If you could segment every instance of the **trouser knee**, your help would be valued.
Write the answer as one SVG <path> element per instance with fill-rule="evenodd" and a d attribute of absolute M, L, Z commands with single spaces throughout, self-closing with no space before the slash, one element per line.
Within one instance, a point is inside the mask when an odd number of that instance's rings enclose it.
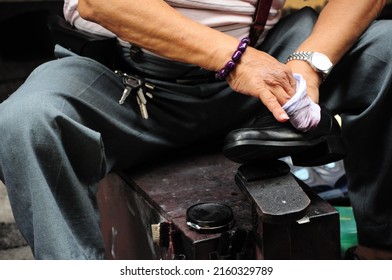
<path fill-rule="evenodd" d="M 13 144 L 22 144 L 23 141 L 34 140 L 45 142 L 51 131 L 55 131 L 56 127 L 54 123 L 57 109 L 50 105 L 50 101 L 45 102 L 44 98 L 31 98 L 26 95 L 26 98 L 14 97 L 12 96 L 0 106 L 0 129 L 2 137 L 2 144 L 10 145 L 10 149 Z"/>

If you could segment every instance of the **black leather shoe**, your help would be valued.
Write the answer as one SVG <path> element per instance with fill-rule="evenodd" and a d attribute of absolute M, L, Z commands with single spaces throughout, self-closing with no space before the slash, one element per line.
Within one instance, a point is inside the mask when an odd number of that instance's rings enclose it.
<path fill-rule="evenodd" d="M 321 109 L 321 119 L 319 125 L 314 129 L 305 133 L 299 131 L 292 126 L 289 122 L 281 123 L 277 121 L 269 111 L 257 117 L 252 125 L 248 127 L 234 130 L 227 135 L 224 140 L 223 154 L 229 159 L 235 162 L 243 164 L 252 163 L 273 159 L 278 159 L 283 157 L 290 156 L 294 165 L 301 166 L 315 166 L 322 165 L 340 160 L 345 156 L 343 144 L 340 134 L 340 127 L 336 119 L 324 108 Z"/>

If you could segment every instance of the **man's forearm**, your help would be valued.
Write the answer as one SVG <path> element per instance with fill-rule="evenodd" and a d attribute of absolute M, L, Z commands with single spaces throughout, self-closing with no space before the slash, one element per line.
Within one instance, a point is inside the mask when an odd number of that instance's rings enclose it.
<path fill-rule="evenodd" d="M 318 20 L 310 37 L 299 46 L 298 50 L 309 51 L 318 51 L 327 55 L 335 65 L 349 49 L 359 38 L 365 30 L 381 11 L 385 4 L 386 0 L 329 0 L 326 6 L 321 12 Z"/>
<path fill-rule="evenodd" d="M 81 16 L 86 19 L 98 23 L 114 33 L 120 38 L 149 50 L 154 53 L 173 60 L 194 64 L 209 70 L 216 71 L 222 67 L 238 45 L 238 41 L 234 38 L 190 20 L 180 14 L 174 9 L 161 0 L 150 0 L 147 2 L 144 0 L 114 0 L 110 1 L 102 0 L 80 0 L 78 9 Z"/>

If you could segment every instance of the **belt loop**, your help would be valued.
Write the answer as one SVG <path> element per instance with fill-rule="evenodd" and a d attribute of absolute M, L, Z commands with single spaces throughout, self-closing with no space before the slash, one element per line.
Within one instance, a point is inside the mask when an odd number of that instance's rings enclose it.
<path fill-rule="evenodd" d="M 141 58 L 141 57 L 143 54 L 143 53 L 140 47 L 139 47 L 135 45 L 131 45 L 130 48 L 130 55 L 131 59 L 135 61 L 136 62 L 140 62 Z"/>

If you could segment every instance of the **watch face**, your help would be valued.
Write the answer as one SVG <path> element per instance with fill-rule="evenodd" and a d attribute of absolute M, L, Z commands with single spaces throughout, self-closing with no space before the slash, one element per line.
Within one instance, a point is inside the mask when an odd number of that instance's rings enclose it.
<path fill-rule="evenodd" d="M 321 53 L 314 52 L 311 57 L 311 62 L 316 69 L 322 72 L 328 72 L 331 68 L 333 66 L 331 62 L 328 57 Z"/>

